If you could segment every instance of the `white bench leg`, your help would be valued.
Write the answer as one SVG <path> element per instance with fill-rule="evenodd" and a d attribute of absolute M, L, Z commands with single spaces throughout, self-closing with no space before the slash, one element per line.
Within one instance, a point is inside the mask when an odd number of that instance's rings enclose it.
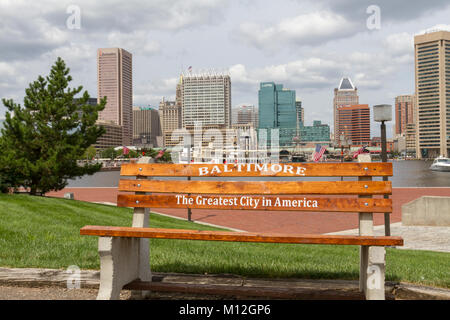
<path fill-rule="evenodd" d="M 105 237 L 99 237 L 99 251 L 101 268 L 100 273 L 100 288 L 97 296 L 97 300 L 116 300 L 120 298 L 120 292 L 123 286 L 139 277 L 139 239 L 133 238 Z"/>
<path fill-rule="evenodd" d="M 367 300 L 385 300 L 385 247 L 375 247 L 361 246 L 360 251 L 360 291 L 364 292 Z"/>
<path fill-rule="evenodd" d="M 369 263 L 367 269 L 367 275 L 366 298 L 368 300 L 385 300 L 385 247 L 370 247 L 369 254 Z"/>

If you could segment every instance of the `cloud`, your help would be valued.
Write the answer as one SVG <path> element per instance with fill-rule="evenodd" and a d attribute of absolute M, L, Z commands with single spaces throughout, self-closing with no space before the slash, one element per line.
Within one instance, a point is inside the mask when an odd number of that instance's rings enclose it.
<path fill-rule="evenodd" d="M 174 100 L 175 96 L 176 86 L 179 80 L 179 77 L 172 77 L 172 78 L 142 82 L 135 84 L 135 88 L 133 94 L 133 100 L 135 105 L 145 105 L 152 101 L 153 105 L 162 100 L 163 96 L 167 100 Z"/>
<path fill-rule="evenodd" d="M 48 0 L 36 1 L 30 1 L 18 0 L 14 1 L 2 0 L 0 4 L 0 55 L 2 60 L 29 60 L 43 54 L 64 46 L 70 46 L 72 42 L 97 43 L 106 41 L 124 43 L 140 50 L 142 54 L 153 54 L 159 51 L 159 44 L 154 40 L 150 40 L 150 33 L 154 31 L 175 32 L 202 26 L 220 23 L 224 11 L 228 4 L 226 0 L 155 0 L 146 2 L 134 0 L 125 1 L 119 0 L 113 0 L 105 2 L 86 0 L 75 1 L 80 11 L 80 29 L 71 30 L 67 27 L 66 22 L 74 13 L 67 13 L 67 9 L 72 3 L 66 0 L 57 2 Z"/>
<path fill-rule="evenodd" d="M 227 5 L 226 0 L 173 0 L 169 1 L 163 0 L 144 1 L 131 0 L 127 1 L 117 0 L 109 1 L 106 6 L 104 2 L 92 1 L 80 1 L 79 5 L 82 11 L 82 26 L 88 29 L 113 30 L 120 30 L 124 32 L 131 32 L 137 28 L 144 28 L 148 30 L 169 30 L 176 31 L 201 25 L 217 23 Z"/>
<path fill-rule="evenodd" d="M 269 48 L 273 50 L 278 48 L 286 44 L 294 43 L 298 45 L 316 45 L 324 42 L 354 35 L 357 29 L 357 24 L 350 21 L 341 15 L 328 11 L 318 11 L 310 13 L 304 14 L 282 20 L 273 26 L 259 25 L 251 22 L 241 24 L 237 32 L 237 37 L 243 41 L 259 48 Z"/>
<path fill-rule="evenodd" d="M 391 52 L 398 55 L 405 54 L 409 54 L 413 55 L 414 47 L 414 38 L 412 34 L 405 32 L 401 32 L 403 33 L 398 33 L 392 34 L 386 37 L 386 38 L 383 42 L 384 47 Z"/>
<path fill-rule="evenodd" d="M 388 36 L 385 40 L 385 45 L 388 46 L 397 40 L 397 47 L 377 52 L 354 51 L 348 54 L 342 55 L 337 52 L 325 52 L 312 57 L 306 57 L 284 63 L 252 68 L 247 68 L 243 63 L 230 66 L 229 71 L 235 91 L 257 90 L 260 82 L 272 82 L 281 83 L 292 89 L 305 90 L 311 92 L 319 92 L 323 90 L 336 87 L 343 76 L 350 76 L 357 87 L 374 90 L 382 89 L 386 82 L 386 78 L 395 77 L 398 70 L 413 63 L 413 48 L 409 47 L 410 35 L 401 33 Z"/>
<path fill-rule="evenodd" d="M 422 34 L 435 31 L 450 31 L 450 25 L 448 24 L 439 24 L 432 27 L 422 30 L 415 34 Z"/>
<path fill-rule="evenodd" d="M 426 15 L 438 10 L 442 10 L 449 6 L 450 4 L 447 0 L 432 0 L 422 1 L 400 0 L 375 0 L 377 1 L 369 0 L 323 0 L 319 3 L 324 7 L 344 16 L 350 19 L 367 19 L 368 15 L 366 11 L 369 6 L 374 5 L 378 6 L 380 9 L 382 23 L 385 21 L 390 22 L 409 21 Z"/>
<path fill-rule="evenodd" d="M 109 33 L 107 37 L 109 46 L 112 47 L 119 47 L 126 48 L 130 52 L 135 52 L 141 55 L 153 55 L 159 52 L 161 48 L 159 42 L 149 39 L 149 35 L 145 31 L 141 30 L 139 31 L 135 31 L 129 34 L 120 32 L 113 32 Z"/>

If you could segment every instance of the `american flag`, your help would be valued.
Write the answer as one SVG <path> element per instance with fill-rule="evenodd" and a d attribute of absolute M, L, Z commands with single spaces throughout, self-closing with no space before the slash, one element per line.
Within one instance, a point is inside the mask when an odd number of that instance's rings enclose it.
<path fill-rule="evenodd" d="M 125 146 L 123 148 L 123 154 L 126 155 L 128 154 L 130 150 Z"/>
<path fill-rule="evenodd" d="M 313 160 L 316 162 L 318 162 L 321 158 L 326 150 L 327 149 L 319 144 L 316 144 L 316 146 L 315 150 L 313 154 Z"/>
<path fill-rule="evenodd" d="M 160 158 L 164 155 L 166 148 L 165 148 L 161 150 L 160 150 L 158 154 L 155 158 L 156 159 Z"/>
<path fill-rule="evenodd" d="M 353 158 L 355 158 L 360 154 L 366 153 L 370 153 L 366 148 L 366 146 L 364 146 L 362 147 L 356 151 L 353 155 Z"/>

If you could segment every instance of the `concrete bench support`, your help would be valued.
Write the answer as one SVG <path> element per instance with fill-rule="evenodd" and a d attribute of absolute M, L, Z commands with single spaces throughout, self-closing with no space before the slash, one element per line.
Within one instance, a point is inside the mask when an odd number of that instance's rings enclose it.
<path fill-rule="evenodd" d="M 99 237 L 99 250 L 101 270 L 100 275 L 100 286 L 97 298 L 97 300 L 116 300 L 120 298 L 120 292 L 123 286 L 134 280 L 139 278 L 140 239 L 119 237 Z"/>

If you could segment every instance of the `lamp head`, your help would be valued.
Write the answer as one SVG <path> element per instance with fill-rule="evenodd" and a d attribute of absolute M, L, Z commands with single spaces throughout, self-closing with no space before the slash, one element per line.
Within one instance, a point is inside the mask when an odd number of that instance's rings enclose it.
<path fill-rule="evenodd" d="M 378 122 L 387 121 L 391 121 L 392 119 L 392 105 L 384 104 L 380 105 L 374 105 L 373 108 L 374 117 L 374 121 Z"/>

